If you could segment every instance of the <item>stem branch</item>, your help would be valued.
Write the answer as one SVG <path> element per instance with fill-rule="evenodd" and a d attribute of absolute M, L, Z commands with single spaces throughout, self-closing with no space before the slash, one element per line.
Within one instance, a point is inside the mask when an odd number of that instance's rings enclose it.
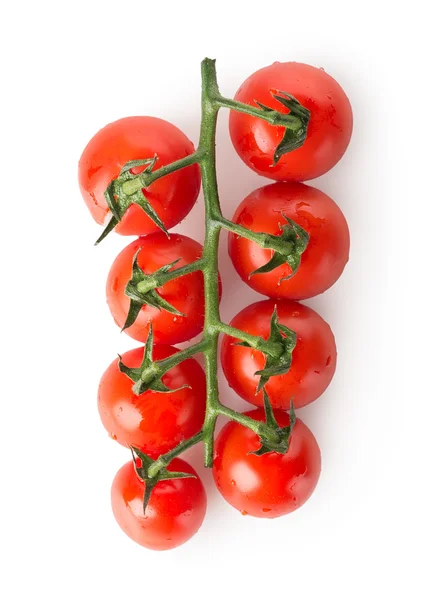
<path fill-rule="evenodd" d="M 156 170 L 148 172 L 144 171 L 138 176 L 130 180 L 123 183 L 122 190 L 127 195 L 131 195 L 143 188 L 147 188 L 148 187 L 157 180 L 174 172 L 196 163 L 200 163 L 204 153 L 202 149 L 197 149 L 195 152 L 183 158 L 166 165 Z"/>
<path fill-rule="evenodd" d="M 274 110 L 268 111 L 231 99 L 226 98 L 220 95 L 216 96 L 216 103 L 220 106 L 264 120 L 268 122 L 272 125 L 281 126 L 285 126 L 293 131 L 297 131 L 302 127 L 302 123 L 299 117 L 289 114 L 280 113 Z"/>
<path fill-rule="evenodd" d="M 282 344 L 276 343 L 272 343 L 259 336 L 254 336 L 234 327 L 222 322 L 218 322 L 216 326 L 220 332 L 248 343 L 251 347 L 264 353 L 266 353 L 274 357 L 280 356 L 283 352 Z"/>
<path fill-rule="evenodd" d="M 149 291 L 160 287 L 170 281 L 197 271 L 203 271 L 206 262 L 202 259 L 198 260 L 182 266 L 174 270 L 172 270 L 166 273 L 157 273 L 147 277 L 147 278 L 137 284 L 137 290 L 143 294 Z"/>
<path fill-rule="evenodd" d="M 208 341 L 204 339 L 201 341 L 193 345 L 183 349 L 176 353 L 168 357 L 161 360 L 156 361 L 156 371 L 160 374 L 164 374 L 172 368 L 176 366 L 182 362 L 196 354 L 204 352 L 208 346 Z"/>

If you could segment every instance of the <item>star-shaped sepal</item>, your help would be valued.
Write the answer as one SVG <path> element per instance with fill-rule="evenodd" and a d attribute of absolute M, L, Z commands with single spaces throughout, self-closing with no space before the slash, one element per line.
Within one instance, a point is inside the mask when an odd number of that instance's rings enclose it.
<path fill-rule="evenodd" d="M 282 454 L 286 454 L 289 448 L 292 430 L 293 430 L 296 420 L 293 401 L 290 401 L 290 408 L 289 415 L 290 421 L 288 426 L 280 427 L 277 422 L 268 396 L 265 390 L 263 390 L 264 405 L 266 420 L 266 424 L 272 432 L 276 434 L 276 436 L 272 436 L 272 439 L 264 438 L 260 435 L 260 448 L 250 453 L 260 456 L 267 453 L 275 452 Z"/>
<path fill-rule="evenodd" d="M 264 369 L 255 372 L 255 374 L 260 376 L 256 394 L 263 388 L 271 377 L 286 374 L 290 369 L 292 362 L 292 354 L 297 342 L 297 337 L 295 332 L 286 326 L 279 323 L 277 312 L 277 307 L 275 306 L 271 319 L 269 336 L 264 345 L 265 350 L 262 350 L 266 357 L 266 361 Z M 240 342 L 236 344 L 247 347 L 255 347 L 247 342 Z"/>
<path fill-rule="evenodd" d="M 165 372 L 153 358 L 153 332 L 151 324 L 144 350 L 144 356 L 141 365 L 136 368 L 127 367 L 124 363 L 119 355 L 119 370 L 134 382 L 132 389 L 135 395 L 139 395 L 149 390 L 162 393 L 171 393 L 189 387 L 187 384 L 175 389 L 168 388 L 161 379 Z"/>
<path fill-rule="evenodd" d="M 306 249 L 310 239 L 310 234 L 293 220 L 283 214 L 282 215 L 287 222 L 281 226 L 282 232 L 279 236 L 271 235 L 267 235 L 263 245 L 264 248 L 274 249 L 272 257 L 268 262 L 251 273 L 250 277 L 257 274 L 267 273 L 284 264 L 288 264 L 292 270 L 291 274 L 286 277 L 280 279 L 279 283 L 294 276 L 301 262 L 301 256 Z"/>
<path fill-rule="evenodd" d="M 162 285 L 162 276 L 168 273 L 181 259 L 175 261 L 162 267 L 150 275 L 146 274 L 140 267 L 138 263 L 138 257 L 141 247 L 133 257 L 132 272 L 132 278 L 129 280 L 125 289 L 125 293 L 130 299 L 130 305 L 127 317 L 122 329 L 122 331 L 131 326 L 136 320 L 143 305 L 148 305 L 159 309 L 163 309 L 173 314 L 181 316 L 186 316 L 168 302 L 155 290 Z"/>
<path fill-rule="evenodd" d="M 176 472 L 167 470 L 167 467 L 160 468 L 154 476 L 149 476 L 149 470 L 151 466 L 155 461 L 136 447 L 131 446 L 132 457 L 134 465 L 135 472 L 139 479 L 145 483 L 143 502 L 143 512 L 145 512 L 150 500 L 151 495 L 157 483 L 160 481 L 185 478 L 194 478 L 196 475 L 184 472 Z"/>
<path fill-rule="evenodd" d="M 263 104 L 256 102 L 261 109 L 272 117 L 272 124 L 277 125 L 284 125 L 286 128 L 283 138 L 275 149 L 273 165 L 275 166 L 281 157 L 287 153 L 297 149 L 303 145 L 306 139 L 308 127 L 311 115 L 310 110 L 305 107 L 292 95 L 282 91 L 272 92 L 273 98 L 284 106 L 290 111 L 287 114 L 281 113 Z"/>
<path fill-rule="evenodd" d="M 139 206 L 154 223 L 168 236 L 168 232 L 164 224 L 145 196 L 143 191 L 144 185 L 144 175 L 148 175 L 152 173 L 153 168 L 157 160 L 157 155 L 148 159 L 136 160 L 130 161 L 123 166 L 118 177 L 110 182 L 104 193 L 105 200 L 111 213 L 111 217 L 100 237 L 97 239 L 96 244 L 100 243 L 114 228 L 122 219 L 125 213 L 131 204 L 135 204 Z M 132 168 L 146 166 L 144 172 L 137 175 L 131 173 Z"/>

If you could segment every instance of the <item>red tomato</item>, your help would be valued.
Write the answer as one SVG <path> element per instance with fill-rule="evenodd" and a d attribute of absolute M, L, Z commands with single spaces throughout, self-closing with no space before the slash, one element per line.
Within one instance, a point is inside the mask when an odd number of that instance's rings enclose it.
<path fill-rule="evenodd" d="M 335 372 L 337 352 L 333 334 L 328 324 L 313 310 L 296 302 L 285 300 L 274 301 L 266 300 L 250 305 L 237 314 L 231 322 L 232 326 L 256 336 L 269 337 L 271 316 L 276 305 L 279 322 L 297 333 L 297 343 L 292 355 L 292 365 L 287 374 L 270 377 L 265 388 L 274 409 L 289 409 L 292 398 L 296 409 L 317 399 L 327 388 Z M 221 354 L 222 365 L 227 381 L 234 391 L 247 401 L 258 406 L 263 406 L 263 396 L 261 391 L 256 394 L 259 377 L 253 373 L 264 368 L 265 358 L 264 353 L 236 344 L 237 339 L 225 336 L 222 343 Z"/>
<path fill-rule="evenodd" d="M 191 473 L 196 477 L 159 481 L 155 486 L 145 513 L 143 509 L 143 500 L 145 484 L 135 473 L 133 462 L 128 462 L 118 471 L 112 485 L 111 496 L 113 512 L 117 522 L 124 532 L 135 542 L 147 548 L 154 550 L 165 550 L 175 548 L 190 539 L 199 529 L 204 519 L 206 511 L 206 494 L 202 483 L 195 470 L 186 461 L 176 458 L 170 464 L 167 470 Z"/>
<path fill-rule="evenodd" d="M 192 143 L 181 130 L 165 120 L 146 116 L 124 118 L 107 125 L 93 137 L 84 150 L 79 163 L 79 183 L 83 197 L 96 223 L 103 224 L 109 210 L 103 194 L 110 182 L 118 176 L 122 167 L 131 160 L 151 158 L 157 155 L 156 169 L 193 153 L 195 149 Z M 175 172 L 156 181 L 144 191 L 145 196 L 167 229 L 176 225 L 189 213 L 199 194 L 201 180 L 199 166 L 195 164 Z M 131 205 L 115 229 L 121 235 L 143 235 L 159 231 L 158 227 L 144 212 L 138 205 Z M 131 170 L 136 174 L 144 170 L 144 166 Z"/>
<path fill-rule="evenodd" d="M 349 252 L 349 230 L 343 214 L 335 202 L 328 196 L 315 188 L 299 183 L 290 183 L 276 183 L 259 188 L 246 197 L 236 210 L 233 221 L 253 231 L 280 235 L 287 221 L 282 215 L 290 218 L 306 230 L 310 237 L 309 244 L 301 256 L 301 263 L 295 275 L 287 280 L 283 278 L 291 276 L 292 270 L 287 263 L 270 272 L 249 276 L 253 271 L 268 263 L 274 251 L 262 248 L 256 243 L 231 233 L 229 235 L 229 253 L 235 268 L 244 282 L 260 293 L 273 298 L 305 299 L 322 293 L 334 284 L 341 274 L 348 260 Z"/>
<path fill-rule="evenodd" d="M 101 378 L 98 394 L 98 407 L 102 423 L 112 438 L 125 446 L 136 446 L 151 457 L 156 457 L 167 452 L 184 440 L 190 438 L 200 430 L 204 421 L 206 389 L 204 371 L 195 359 L 187 359 L 167 372 L 161 379 L 166 386 L 178 390 L 170 393 L 162 393 L 149 390 L 140 395 L 135 395 L 132 390 L 133 381 L 118 369 L 118 360 L 113 361 Z M 144 348 L 138 348 L 123 354 L 122 361 L 127 367 L 135 368 L 141 365 L 144 355 Z M 178 350 L 172 347 L 155 345 L 153 351 L 153 360 L 160 360 L 175 354 Z M 184 385 L 190 386 L 179 390 Z"/>
<path fill-rule="evenodd" d="M 192 338 L 201 332 L 204 324 L 204 293 L 203 274 L 198 271 L 168 282 L 157 290 L 160 295 L 186 317 L 179 316 L 165 310 L 145 305 L 142 308 L 134 324 L 124 331 L 133 338 L 142 342 L 146 340 L 151 322 L 153 328 L 154 340 L 161 344 L 172 344 L 182 342 Z M 107 302 L 115 321 L 120 327 L 124 325 L 131 301 L 125 294 L 125 288 L 132 275 L 132 264 L 135 253 L 141 248 L 138 258 L 138 264 L 145 273 L 149 274 L 176 260 L 181 259 L 173 268 L 174 269 L 199 259 L 202 254 L 202 246 L 194 240 L 183 235 L 171 234 L 169 240 L 162 232 L 143 238 L 137 239 L 122 250 L 114 261 L 109 273 L 106 286 Z"/>
<path fill-rule="evenodd" d="M 311 431 L 300 419 L 296 419 L 295 425 L 292 431 L 289 448 L 285 455 L 273 452 L 258 456 L 250 453 L 260 448 L 260 439 L 253 431 L 235 422 L 230 422 L 220 431 L 215 444 L 215 455 L 213 467 L 214 480 L 220 492 L 227 502 L 244 514 L 264 518 L 274 518 L 294 511 L 306 502 L 314 490 L 319 478 L 321 467 L 321 457 L 319 447 Z M 282 427 L 289 425 L 289 416 L 286 412 L 274 411 L 277 422 Z M 258 409 L 244 413 L 257 421 L 264 421 L 264 410 Z"/>
<path fill-rule="evenodd" d="M 276 180 L 293 180 L 302 181 L 315 178 L 327 172 L 340 160 L 348 145 L 351 137 L 353 121 L 351 105 L 343 90 L 336 81 L 323 70 L 305 64 L 293 62 L 281 63 L 277 62 L 252 74 L 241 86 L 235 96 L 235 100 L 255 106 L 257 101 L 280 112 L 287 113 L 288 109 L 273 98 L 272 94 L 281 91 L 291 94 L 304 106 L 312 111 L 306 139 L 303 146 L 282 156 L 277 164 L 273 166 L 274 153 L 284 134 L 284 127 L 275 127 L 258 118 L 234 111 L 230 111 L 230 133 L 233 144 L 238 154 L 247 165 L 258 174 Z"/>

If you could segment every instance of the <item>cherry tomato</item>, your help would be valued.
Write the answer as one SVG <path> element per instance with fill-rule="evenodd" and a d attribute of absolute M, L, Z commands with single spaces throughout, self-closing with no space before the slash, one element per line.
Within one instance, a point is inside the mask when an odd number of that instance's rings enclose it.
<path fill-rule="evenodd" d="M 314 490 L 319 478 L 321 467 L 321 457 L 319 447 L 315 438 L 310 430 L 300 419 L 297 419 L 291 434 L 289 449 L 285 455 L 273 452 L 258 456 L 252 453 L 260 447 L 260 439 L 253 431 L 235 422 L 231 421 L 225 425 L 216 439 L 213 474 L 216 485 L 226 501 L 243 514 L 264 518 L 274 518 L 294 511 L 306 502 Z M 289 416 L 286 412 L 274 411 L 277 422 L 282 427 L 289 425 Z M 264 411 L 260 408 L 244 414 L 258 421 L 264 421 Z"/>
<path fill-rule="evenodd" d="M 122 167 L 131 160 L 151 158 L 157 155 L 156 169 L 194 153 L 194 146 L 181 130 L 165 120 L 146 116 L 124 118 L 111 123 L 102 129 L 93 137 L 84 150 L 80 160 L 78 173 L 80 188 L 84 199 L 95 221 L 100 224 L 104 223 L 109 210 L 103 194 L 109 183 L 118 176 Z M 199 166 L 195 164 L 161 178 L 144 190 L 145 196 L 167 229 L 176 225 L 189 213 L 199 194 L 201 180 Z M 159 231 L 158 227 L 144 212 L 141 207 L 134 204 L 128 208 L 120 223 L 115 228 L 117 233 L 124 235 L 143 235 Z M 130 171 L 136 174 L 144 170 L 143 166 Z"/>
<path fill-rule="evenodd" d="M 142 307 L 136 320 L 125 332 L 133 338 L 142 342 L 146 340 L 151 322 L 155 341 L 161 344 L 172 344 L 182 342 L 192 338 L 202 331 L 204 320 L 204 293 L 203 274 L 198 271 L 168 282 L 156 290 L 159 295 L 185 316 L 179 316 L 165 310 L 147 305 Z M 114 261 L 109 273 L 106 286 L 107 302 L 115 321 L 120 327 L 124 325 L 130 304 L 130 299 L 125 294 L 125 288 L 132 275 L 132 264 L 134 256 L 139 248 L 138 265 L 146 274 L 150 274 L 165 265 L 180 259 L 173 269 L 195 261 L 202 256 L 202 246 L 194 240 L 183 235 L 171 234 L 169 240 L 162 232 L 143 238 L 137 239 L 122 250 Z"/>
<path fill-rule="evenodd" d="M 292 398 L 296 409 L 317 399 L 327 388 L 335 372 L 337 352 L 333 334 L 328 324 L 313 310 L 294 301 L 284 300 L 277 301 L 265 300 L 250 305 L 237 314 L 231 322 L 232 326 L 256 336 L 269 337 L 271 316 L 276 305 L 279 322 L 297 333 L 297 343 L 292 355 L 291 369 L 285 374 L 271 377 L 265 387 L 273 407 L 279 409 L 289 409 Z M 262 352 L 235 344 L 237 340 L 229 336 L 225 336 L 222 343 L 221 354 L 222 365 L 227 381 L 234 391 L 247 401 L 258 406 L 263 406 L 262 392 L 256 393 L 259 377 L 254 373 L 264 368 L 266 359 Z"/>
<path fill-rule="evenodd" d="M 257 173 L 270 179 L 302 181 L 315 178 L 327 172 L 340 160 L 348 145 L 351 137 L 353 121 L 351 105 L 343 90 L 335 80 L 322 69 L 296 62 L 277 62 L 252 74 L 240 87 L 235 97 L 237 101 L 256 106 L 257 101 L 280 112 L 287 113 L 288 109 L 273 98 L 272 94 L 281 91 L 291 94 L 305 107 L 310 110 L 311 114 L 306 140 L 301 147 L 282 156 L 274 167 L 273 164 L 274 153 L 284 134 L 284 127 L 276 127 L 258 118 L 234 111 L 230 111 L 230 134 L 235 149 L 244 162 Z"/>
<path fill-rule="evenodd" d="M 253 231 L 280 235 L 288 217 L 305 229 L 310 236 L 308 246 L 301 256 L 301 263 L 295 275 L 286 280 L 293 272 L 287 263 L 267 273 L 249 275 L 255 270 L 268 263 L 273 255 L 272 250 L 262 248 L 256 243 L 234 234 L 229 234 L 229 253 L 235 268 L 243 281 L 259 293 L 275 298 L 305 299 L 320 294 L 332 286 L 342 273 L 349 257 L 349 230 L 343 214 L 335 202 L 328 196 L 315 188 L 299 183 L 276 183 L 259 188 L 246 197 L 236 210 L 233 221 Z"/>
<path fill-rule="evenodd" d="M 187 359 L 167 372 L 162 378 L 163 383 L 172 390 L 178 390 L 168 393 L 162 393 L 149 390 L 140 395 L 135 395 L 132 390 L 133 381 L 118 369 L 118 360 L 113 361 L 101 378 L 98 394 L 98 407 L 102 423 L 112 438 L 125 446 L 135 446 L 153 458 L 169 451 L 184 440 L 190 438 L 200 430 L 204 421 L 206 389 L 204 371 L 195 359 Z M 122 361 L 127 367 L 135 368 L 141 365 L 144 355 L 144 348 L 137 348 L 122 355 Z M 161 360 L 174 354 L 179 350 L 172 347 L 155 345 L 153 351 L 153 360 Z M 189 386 L 179 390 L 184 385 Z"/>
<path fill-rule="evenodd" d="M 204 519 L 206 511 L 206 495 L 202 482 L 194 469 L 186 461 L 176 458 L 170 464 L 167 470 L 191 473 L 196 477 L 159 481 L 154 488 L 148 505 L 144 514 L 143 507 L 145 484 L 135 473 L 133 462 L 128 462 L 118 471 L 112 485 L 111 495 L 112 507 L 115 518 L 122 530 L 135 542 L 147 548 L 154 550 L 165 550 L 175 548 L 190 539 L 199 529 Z"/>

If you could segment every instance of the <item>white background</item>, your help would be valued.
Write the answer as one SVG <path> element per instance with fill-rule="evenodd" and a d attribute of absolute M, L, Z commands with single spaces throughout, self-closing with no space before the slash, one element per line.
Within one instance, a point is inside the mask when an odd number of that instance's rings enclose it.
<path fill-rule="evenodd" d="M 420 2 L 313 0 L 252 2 L 84 1 L 64 2 L 25 2 L 4 4 L 1 16 L 1 190 L 2 382 L 0 411 L 1 557 L 0 596 L 5 599 L 76 599 L 277 597 L 299 599 L 426 598 L 427 474 L 427 312 L 423 288 L 426 281 L 427 166 L 426 137 L 426 35 Z M 104 284 L 111 261 L 128 240 L 113 235 L 96 249 L 92 243 L 100 233 L 81 200 L 76 179 L 77 161 L 86 142 L 102 125 L 124 116 L 149 113 L 172 121 L 197 142 L 199 119 L 199 62 L 206 55 L 217 59 L 220 87 L 229 96 L 251 72 L 276 60 L 296 60 L 324 67 L 346 89 L 354 108 L 354 137 L 346 155 L 333 171 L 313 183 L 336 199 L 348 219 L 352 237 L 352 257 L 343 277 L 332 290 L 309 302 L 333 326 L 339 350 L 338 374 L 322 399 L 298 413 L 314 431 L 323 453 L 323 474 L 311 501 L 293 515 L 272 521 L 240 516 L 216 494 L 208 471 L 203 474 L 209 496 L 208 516 L 198 535 L 178 550 L 156 554 L 136 546 L 118 528 L 111 514 L 109 495 L 113 474 L 128 458 L 128 451 L 109 440 L 97 417 L 96 394 L 99 376 L 116 354 L 136 345 L 116 328 L 105 305 Z M 227 216 L 248 192 L 266 182 L 248 170 L 234 154 L 227 132 L 227 114 L 221 113 L 218 141 L 219 186 Z M 237 279 L 222 246 L 221 265 L 224 287 L 223 316 L 228 319 L 258 296 Z M 179 230 L 203 240 L 203 208 L 201 200 Z M 221 381 L 222 400 L 247 408 Z M 201 458 L 194 452 L 189 459 L 201 470 Z"/>

